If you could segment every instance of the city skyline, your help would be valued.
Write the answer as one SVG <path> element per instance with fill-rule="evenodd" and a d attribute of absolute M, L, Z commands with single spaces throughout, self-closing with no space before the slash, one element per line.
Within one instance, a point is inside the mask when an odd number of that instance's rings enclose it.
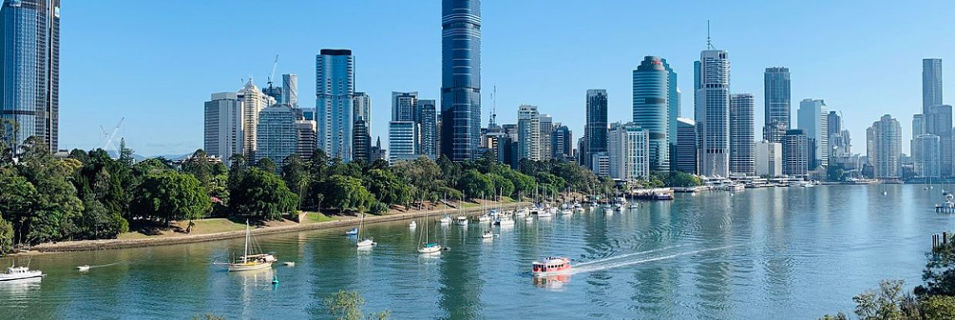
<path fill-rule="evenodd" d="M 64 8 L 63 58 L 61 148 L 95 148 L 103 137 L 99 126 L 110 127 L 123 115 L 128 119 L 120 133 L 138 153 L 149 155 L 190 152 L 202 146 L 201 104 L 211 92 L 235 91 L 251 73 L 263 87 L 275 54 L 280 54 L 279 73 L 298 73 L 302 92 L 312 92 L 314 55 L 322 48 L 352 48 L 356 57 L 356 90 L 367 92 L 374 101 L 385 101 L 390 91 L 418 91 L 429 98 L 440 96 L 440 3 L 379 4 L 331 3 L 322 11 L 308 10 L 316 4 L 289 4 L 281 12 L 320 12 L 339 10 L 356 13 L 347 25 L 374 18 L 390 22 L 383 12 L 399 10 L 409 16 L 391 30 L 364 27 L 346 36 L 323 30 L 345 18 L 322 14 L 321 22 L 294 22 L 286 42 L 237 50 L 213 49 L 218 46 L 241 47 L 223 41 L 231 34 L 271 35 L 269 27 L 250 25 L 219 27 L 201 21 L 202 13 L 222 9 L 219 2 L 197 4 L 192 17 L 122 15 L 105 27 L 97 27 L 104 13 L 129 10 L 106 1 L 94 3 L 71 3 Z M 782 18 L 792 26 L 749 31 L 746 24 L 734 22 L 736 3 L 713 12 L 693 11 L 678 21 L 664 25 L 672 30 L 661 36 L 635 31 L 634 36 L 648 37 L 638 45 L 619 40 L 605 41 L 609 35 L 618 35 L 621 29 L 636 30 L 661 20 L 625 21 L 623 13 L 635 11 L 635 6 L 621 1 L 610 1 L 579 12 L 586 17 L 608 12 L 607 20 L 580 30 L 549 24 L 559 39 L 577 39 L 582 34 L 604 31 L 608 33 L 578 43 L 598 50 L 600 58 L 583 64 L 566 63 L 584 57 L 581 52 L 554 50 L 565 45 L 554 39 L 536 39 L 507 32 L 527 24 L 511 18 L 531 3 L 483 3 L 483 87 L 497 86 L 496 104 L 499 123 L 516 123 L 516 107 L 523 103 L 536 105 L 575 132 L 583 132 L 583 121 L 574 117 L 584 105 L 583 93 L 589 88 L 607 88 L 609 95 L 610 122 L 629 119 L 631 73 L 645 54 L 665 56 L 678 74 L 685 74 L 679 86 L 684 93 L 681 117 L 692 115 L 693 96 L 689 92 L 693 60 L 704 46 L 706 18 L 712 19 L 714 43 L 733 56 L 733 92 L 754 92 L 757 137 L 763 125 L 762 71 L 767 67 L 784 66 L 792 70 L 792 100 L 817 96 L 847 114 L 846 128 L 859 137 L 873 120 L 863 116 L 868 109 L 875 114 L 889 113 L 899 119 L 909 119 L 921 106 L 921 58 L 944 57 L 953 47 L 944 43 L 929 43 L 925 40 L 953 33 L 951 27 L 918 21 L 892 32 L 928 31 L 896 42 L 876 43 L 868 41 L 888 31 L 876 25 L 881 16 L 889 16 L 889 8 L 878 5 L 872 19 L 835 25 L 833 33 L 797 20 L 800 12 L 814 12 L 815 4 L 800 8 L 779 4 L 751 5 L 756 9 L 770 7 L 789 10 Z M 116 84 L 118 100 L 159 90 L 179 91 L 152 97 L 148 103 L 131 106 L 120 103 L 103 103 L 102 99 L 84 94 L 112 79 L 134 80 Z M 148 52 L 131 55 L 126 49 L 100 50 L 108 39 L 129 39 L 133 22 L 144 27 L 147 38 L 133 40 Z M 377 103 L 372 121 L 372 138 L 387 137 L 387 105 Z M 892 61 L 904 67 L 896 69 L 898 83 L 886 80 L 873 84 L 868 81 L 881 71 L 875 61 Z M 412 34 L 419 40 L 413 48 L 395 48 L 386 34 Z M 168 61 L 178 61 L 156 74 L 126 74 L 119 71 L 151 70 Z M 815 51 L 804 47 L 807 42 L 816 46 L 825 43 L 831 46 L 825 55 L 808 57 Z M 853 5 L 843 3 L 827 7 L 826 16 L 847 12 Z M 485 124 L 491 102 L 489 89 L 481 92 Z M 539 14 L 556 19 L 567 15 L 569 10 L 556 8 Z M 873 90 L 871 94 L 857 94 L 863 83 L 893 90 Z M 946 11 L 952 4 L 937 1 L 928 15 Z M 846 60 L 864 42 L 870 54 Z M 164 11 L 159 4 L 145 4 L 141 11 Z M 408 78 L 397 70 L 420 69 L 417 76 Z M 891 7 L 901 15 L 915 14 L 916 9 Z M 234 13 L 248 12 L 242 5 L 224 9 Z M 184 19 L 182 25 L 165 28 L 171 19 Z M 912 133 L 905 125 L 903 141 L 907 145 Z M 147 114 L 158 108 L 168 108 L 169 114 Z M 150 133 L 162 129 L 171 133 L 153 138 Z M 312 107 L 309 99 L 300 99 L 302 107 Z M 182 43 L 169 49 L 162 46 L 171 42 Z M 764 39 L 774 33 L 782 39 Z M 267 14 L 279 8 L 263 8 Z M 664 6 L 681 7 L 680 2 Z"/>

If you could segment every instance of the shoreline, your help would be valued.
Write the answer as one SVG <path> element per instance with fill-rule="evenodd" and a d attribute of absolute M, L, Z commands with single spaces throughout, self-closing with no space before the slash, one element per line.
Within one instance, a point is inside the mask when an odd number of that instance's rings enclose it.
<path fill-rule="evenodd" d="M 34 246 L 23 252 L 9 255 L 10 256 L 30 255 L 52 253 L 122 249 L 187 244 L 224 240 L 245 237 L 245 230 L 180 236 L 174 237 L 159 237 L 136 239 L 115 239 L 64 241 L 53 243 L 45 243 Z M 270 227 L 262 227 L 251 230 L 253 235 L 267 235 L 338 228 L 358 226 L 359 222 L 357 218 L 339 220 Z M 484 209 L 480 206 L 458 209 L 450 208 L 422 211 L 409 212 L 367 217 L 365 219 L 365 224 L 371 224 L 450 214 L 459 213 L 468 216 L 473 216 Z M 508 209 L 530 205 L 530 202 L 512 202 L 501 204 L 499 208 Z"/>

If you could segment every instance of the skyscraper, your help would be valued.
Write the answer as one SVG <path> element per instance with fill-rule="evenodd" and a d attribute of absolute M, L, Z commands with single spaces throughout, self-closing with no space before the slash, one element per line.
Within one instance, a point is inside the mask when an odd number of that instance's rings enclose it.
<path fill-rule="evenodd" d="M 519 107 L 518 122 L 518 159 L 527 159 L 535 161 L 541 160 L 540 153 L 540 116 L 536 106 L 528 105 L 522 105 Z"/>
<path fill-rule="evenodd" d="M 282 85 L 283 89 L 283 100 L 278 102 L 281 103 L 286 104 L 294 108 L 298 108 L 298 79 L 297 74 L 283 74 L 282 77 L 283 81 Z"/>
<path fill-rule="evenodd" d="M 649 131 L 632 122 L 624 124 L 618 122 L 612 124 L 608 132 L 608 150 L 606 153 L 609 157 L 609 174 L 611 178 L 626 181 L 633 181 L 639 179 L 649 179 L 650 173 L 650 163 Z"/>
<path fill-rule="evenodd" d="M 806 135 L 810 141 L 811 149 L 809 153 L 814 156 L 810 159 L 809 167 L 811 170 L 828 164 L 828 156 L 829 152 L 828 139 L 828 122 L 827 118 L 828 114 L 828 109 L 824 101 L 820 99 L 808 99 L 801 100 L 798 112 L 798 126 Z"/>
<path fill-rule="evenodd" d="M 942 60 L 938 58 L 928 58 L 923 59 L 922 76 L 922 86 L 923 106 L 922 113 L 927 115 L 930 111 L 930 107 L 943 104 L 942 88 Z"/>
<path fill-rule="evenodd" d="M 646 56 L 639 66 L 633 72 L 633 122 L 649 131 L 650 147 L 650 169 L 656 171 L 669 171 L 669 109 L 668 99 L 670 95 L 669 84 L 670 73 L 664 65 L 661 58 L 653 56 Z"/>
<path fill-rule="evenodd" d="M 912 132 L 913 136 L 917 136 L 917 135 L 925 133 L 925 115 L 920 113 L 913 115 L 912 126 Z"/>
<path fill-rule="evenodd" d="M 802 129 L 789 129 L 782 138 L 782 173 L 794 177 L 804 177 L 808 174 L 809 160 L 809 139 Z"/>
<path fill-rule="evenodd" d="M 372 102 L 370 96 L 363 92 L 355 92 L 353 102 L 353 118 L 356 122 L 359 118 L 360 119 L 364 120 L 369 134 L 373 133 L 372 132 Z"/>
<path fill-rule="evenodd" d="M 555 124 L 552 140 L 553 157 L 563 161 L 571 160 L 573 156 L 573 136 L 571 130 L 566 126 L 558 124 Z"/>
<path fill-rule="evenodd" d="M 402 161 L 408 161 L 415 160 L 418 156 L 416 145 L 417 127 L 414 121 L 391 121 L 389 124 L 389 163 L 393 164 Z"/>
<path fill-rule="evenodd" d="M 751 175 L 755 173 L 754 163 L 755 159 L 754 148 L 754 98 L 752 94 L 731 94 L 730 101 L 730 172 L 747 175 Z"/>
<path fill-rule="evenodd" d="M 940 148 L 940 140 L 937 135 L 929 134 L 920 134 L 913 139 L 911 145 L 911 149 L 914 167 L 914 170 L 917 176 L 925 178 L 936 178 L 940 177 L 939 156 Z"/>
<path fill-rule="evenodd" d="M 359 117 L 354 124 L 353 131 L 353 156 L 355 161 L 374 161 L 371 158 L 371 138 L 365 120 Z"/>
<path fill-rule="evenodd" d="M 39 137 L 54 152 L 58 150 L 59 88 L 60 0 L 4 0 L 0 12 L 0 30 L 2 34 L 0 41 L 0 98 L 0 117 L 15 122 L 17 130 L 12 132 L 12 146 L 19 146 L 29 137 L 34 136 Z M 0 127 L 0 131 L 14 129 Z"/>
<path fill-rule="evenodd" d="M 677 171 L 681 171 L 686 173 L 697 174 L 697 142 L 695 122 L 691 119 L 685 118 L 678 118 L 676 143 L 677 147 L 675 164 Z"/>
<path fill-rule="evenodd" d="M 442 0 L 442 62 L 441 119 L 442 125 L 440 151 L 452 161 L 462 161 L 475 158 L 480 141 L 481 113 L 481 79 L 480 75 L 481 61 L 481 0 Z"/>
<path fill-rule="evenodd" d="M 900 177 L 901 139 L 901 126 L 897 120 L 886 114 L 867 129 L 868 141 L 868 149 L 871 153 L 867 154 L 870 163 L 873 167 L 875 177 L 883 179 L 894 179 Z"/>
<path fill-rule="evenodd" d="M 540 130 L 539 155 L 541 161 L 547 161 L 553 158 L 552 139 L 554 128 L 553 118 L 547 114 L 541 114 L 539 118 Z"/>
<path fill-rule="evenodd" d="M 701 54 L 701 58 L 696 69 L 695 108 L 695 114 L 698 133 L 700 161 L 700 174 L 707 176 L 720 176 L 725 177 L 729 175 L 729 101 L 730 79 L 730 64 L 727 51 L 721 50 L 703 50 Z"/>
<path fill-rule="evenodd" d="M 351 146 L 352 140 L 354 85 L 354 61 L 351 50 L 345 49 L 322 49 L 316 57 L 316 113 L 318 132 L 318 145 L 330 158 L 339 158 L 346 162 L 352 160 L 352 151 Z"/>
<path fill-rule="evenodd" d="M 948 105 L 935 105 L 928 108 L 928 113 L 924 114 L 925 124 L 924 132 L 938 136 L 940 140 L 939 147 L 939 172 L 941 176 L 946 177 L 952 176 L 953 172 L 953 141 L 952 106 Z"/>
<path fill-rule="evenodd" d="M 607 114 L 608 100 L 608 96 L 606 90 L 602 89 L 588 89 L 586 95 L 586 120 L 584 138 L 586 150 L 581 150 L 581 159 L 585 161 L 584 166 L 593 169 L 592 160 L 592 154 L 599 152 L 605 152 L 607 147 L 607 142 L 606 138 L 608 126 Z"/>
<path fill-rule="evenodd" d="M 392 121 L 414 121 L 418 100 L 418 92 L 392 92 Z"/>
<path fill-rule="evenodd" d="M 254 84 L 254 80 L 250 78 L 244 87 L 237 92 L 237 98 L 241 100 L 242 108 L 242 125 L 243 141 L 242 145 L 243 149 L 242 154 L 249 159 L 256 159 L 255 154 L 257 147 L 257 126 L 259 122 L 260 111 L 270 106 L 275 103 L 274 98 L 266 95 Z"/>
<path fill-rule="evenodd" d="M 771 142 L 765 140 L 757 142 L 755 146 L 755 174 L 759 176 L 775 177 L 782 175 L 782 147 L 781 143 Z"/>
<path fill-rule="evenodd" d="M 296 153 L 303 159 L 310 159 L 317 148 L 317 125 L 314 120 L 298 119 L 295 123 L 297 130 L 297 149 Z"/>
<path fill-rule="evenodd" d="M 211 100 L 204 103 L 204 141 L 203 148 L 210 156 L 214 156 L 228 162 L 232 155 L 242 153 L 243 137 L 242 129 L 243 125 L 242 110 L 242 103 L 235 92 L 212 93 Z"/>
<path fill-rule="evenodd" d="M 260 111 L 259 121 L 257 127 L 255 160 L 259 161 L 263 159 L 268 158 L 278 164 L 282 164 L 285 159 L 298 151 L 298 129 L 296 123 L 296 116 L 294 111 L 290 106 L 283 104 L 275 104 Z"/>
<path fill-rule="evenodd" d="M 418 133 L 419 154 L 426 156 L 434 161 L 437 157 L 437 145 L 436 110 L 435 100 L 422 99 L 417 102 L 415 122 L 418 124 L 419 135 Z"/>
<path fill-rule="evenodd" d="M 772 142 L 780 142 L 781 138 L 790 127 L 791 97 L 791 92 L 790 73 L 788 68 L 784 67 L 771 67 L 765 69 L 764 76 L 764 106 L 765 110 L 764 117 L 763 139 Z"/>
<path fill-rule="evenodd" d="M 665 59 L 661 59 L 662 63 L 668 74 L 668 92 L 667 99 L 668 121 L 667 143 L 669 151 L 668 160 L 668 164 L 672 171 L 674 167 L 677 138 L 677 120 L 680 115 L 681 105 L 681 92 L 678 86 L 678 77 Z"/>

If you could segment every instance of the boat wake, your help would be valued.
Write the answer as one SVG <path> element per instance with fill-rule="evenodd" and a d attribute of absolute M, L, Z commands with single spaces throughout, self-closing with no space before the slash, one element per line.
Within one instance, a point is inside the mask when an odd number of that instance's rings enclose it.
<path fill-rule="evenodd" d="M 107 264 L 99 265 L 89 265 L 90 270 L 91 269 L 96 268 L 108 267 L 123 264 L 128 264 L 128 261 L 120 261 L 116 262 Z"/>
<path fill-rule="evenodd" d="M 685 244 L 681 245 L 677 245 L 637 252 L 608 257 L 600 259 L 578 263 L 577 262 L 576 266 L 583 266 L 595 264 L 621 259 L 638 255 L 643 255 L 677 248 L 689 246 L 689 244 Z"/>
<path fill-rule="evenodd" d="M 730 246 L 726 246 L 704 249 L 690 251 L 655 257 L 643 259 L 626 261 L 617 261 L 623 258 L 641 254 L 645 254 L 662 251 L 669 248 L 664 248 L 642 252 L 633 253 L 625 255 L 587 262 L 576 265 L 569 274 L 587 273 L 592 272 L 605 270 L 627 266 L 652 262 L 670 259 L 683 256 L 693 255 L 701 253 L 724 250 L 737 246 L 735 245 Z"/>

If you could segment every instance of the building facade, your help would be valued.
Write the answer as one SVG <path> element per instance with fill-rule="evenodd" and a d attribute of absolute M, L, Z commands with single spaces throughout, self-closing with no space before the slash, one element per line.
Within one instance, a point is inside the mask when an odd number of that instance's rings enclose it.
<path fill-rule="evenodd" d="M 633 110 L 633 122 L 650 132 L 650 165 L 652 171 L 669 171 L 669 113 L 669 104 L 668 99 L 670 95 L 669 84 L 670 73 L 665 66 L 661 58 L 647 55 L 634 72 L 632 79 L 633 99 L 632 104 Z"/>
<path fill-rule="evenodd" d="M 481 109 L 481 0 L 442 0 L 442 76 L 441 99 L 441 153 L 453 161 L 463 161 L 475 158 L 480 141 Z"/>
<path fill-rule="evenodd" d="M 952 106 L 948 105 L 936 105 L 928 108 L 929 112 L 924 115 L 925 123 L 925 132 L 939 137 L 940 141 L 939 157 L 940 175 L 944 177 L 949 177 L 953 175 L 953 139 Z"/>
<path fill-rule="evenodd" d="M 541 161 L 550 161 L 553 157 L 553 151 L 552 140 L 554 128 L 553 118 L 547 114 L 540 114 L 540 131 L 539 152 Z"/>
<path fill-rule="evenodd" d="M 519 159 L 527 159 L 537 161 L 541 161 L 540 150 L 540 144 L 541 140 L 540 135 L 540 116 L 536 106 L 528 105 L 522 105 L 519 107 L 518 120 L 518 146 L 519 150 L 518 155 Z"/>
<path fill-rule="evenodd" d="M 353 128 L 353 159 L 356 161 L 373 161 L 371 157 L 371 138 L 367 124 L 364 119 L 358 118 L 355 122 Z"/>
<path fill-rule="evenodd" d="M 695 70 L 696 75 L 695 86 L 695 119 L 698 132 L 699 158 L 700 175 L 713 176 L 727 177 L 729 173 L 729 116 L 730 64 L 727 51 L 721 50 L 703 50 Z"/>
<path fill-rule="evenodd" d="M 784 67 L 771 67 L 765 69 L 764 76 L 764 118 L 763 139 L 772 142 L 780 142 L 782 137 L 790 127 L 791 99 L 791 89 L 790 72 L 788 68 Z"/>
<path fill-rule="evenodd" d="M 782 164 L 783 160 L 782 153 L 782 144 L 780 143 L 763 140 L 755 144 L 755 173 L 757 176 L 770 177 L 775 177 L 783 175 Z"/>
<path fill-rule="evenodd" d="M 437 159 L 438 151 L 437 153 L 438 141 L 436 120 L 436 104 L 435 100 L 421 99 L 417 103 L 415 120 L 418 126 L 418 150 L 419 154 L 423 155 L 433 160 Z"/>
<path fill-rule="evenodd" d="M 752 94 L 731 94 L 730 103 L 730 172 L 735 174 L 750 175 L 755 174 L 754 133 L 754 98 Z"/>
<path fill-rule="evenodd" d="M 212 93 L 211 100 L 204 103 L 204 141 L 203 148 L 209 156 L 214 156 L 228 162 L 232 156 L 243 152 L 243 123 L 242 102 L 234 92 Z"/>
<path fill-rule="evenodd" d="M 282 104 L 275 104 L 264 109 L 260 112 L 257 130 L 255 161 L 257 162 L 263 159 L 268 158 L 277 164 L 282 164 L 285 159 L 298 151 L 298 131 L 295 112 L 290 106 Z"/>
<path fill-rule="evenodd" d="M 400 161 L 408 161 L 415 160 L 418 156 L 416 145 L 417 127 L 414 121 L 391 121 L 389 124 L 389 163 L 394 164 Z"/>
<path fill-rule="evenodd" d="M 317 148 L 317 123 L 313 120 L 307 120 L 300 118 L 295 122 L 297 131 L 297 149 L 296 153 L 303 159 L 310 159 Z"/>
<path fill-rule="evenodd" d="M 243 149 L 242 154 L 249 159 L 257 159 L 255 155 L 257 148 L 257 126 L 260 121 L 259 117 L 261 111 L 275 103 L 274 99 L 260 91 L 258 87 L 254 84 L 254 80 L 250 78 L 244 87 L 237 92 L 237 98 L 241 101 L 243 109 L 242 114 Z"/>
<path fill-rule="evenodd" d="M 807 177 L 809 168 L 809 147 L 810 149 L 809 139 L 802 129 L 789 129 L 783 137 L 781 145 L 782 151 L 782 171 L 784 175 L 795 177 L 803 178 Z"/>
<path fill-rule="evenodd" d="M 684 118 L 678 118 L 677 129 L 676 155 L 675 160 L 676 170 L 692 174 L 697 174 L 697 139 L 696 134 L 697 132 L 695 123 L 692 119 Z"/>
<path fill-rule="evenodd" d="M 828 143 L 828 122 L 827 118 L 828 114 L 828 109 L 824 101 L 820 99 L 805 99 L 800 102 L 798 113 L 798 126 L 806 135 L 810 140 L 810 144 L 813 148 L 810 151 L 811 156 L 809 165 L 810 169 L 814 169 L 820 166 L 826 166 L 828 163 L 829 148 Z"/>
<path fill-rule="evenodd" d="M 870 164 L 873 168 L 874 177 L 882 179 L 895 179 L 901 177 L 900 171 L 901 165 L 901 126 L 897 120 L 886 114 L 867 129 L 867 149 L 869 150 L 868 157 Z"/>
<path fill-rule="evenodd" d="M 571 130 L 566 126 L 556 123 L 552 140 L 553 158 L 564 161 L 573 159 L 574 154 L 573 149 L 573 135 Z"/>
<path fill-rule="evenodd" d="M 339 158 L 346 162 L 352 160 L 352 151 L 351 146 L 352 140 L 354 85 L 354 60 L 351 49 L 322 49 L 316 57 L 316 113 L 318 132 L 318 145 L 330 158 Z"/>
<path fill-rule="evenodd" d="M 913 139 L 911 145 L 914 170 L 918 177 L 927 178 L 936 178 L 940 177 L 940 166 L 939 162 L 940 144 L 940 140 L 937 135 L 929 134 L 920 134 Z"/>
<path fill-rule="evenodd" d="M 297 74 L 282 74 L 283 100 L 278 102 L 280 103 L 286 104 L 298 109 L 299 104 L 298 101 L 298 78 Z"/>
<path fill-rule="evenodd" d="M 618 122 L 611 125 L 608 135 L 609 174 L 612 179 L 628 181 L 634 181 L 639 179 L 648 180 L 650 175 L 650 162 L 649 131 L 632 122 L 624 124 Z"/>
<path fill-rule="evenodd" d="M 372 131 L 372 101 L 370 97 L 367 93 L 363 92 L 355 92 L 353 100 L 353 119 L 356 121 L 360 119 L 365 121 L 365 124 L 370 135 Z"/>
<path fill-rule="evenodd" d="M 607 110 L 608 104 L 608 96 L 606 90 L 602 89 L 588 89 L 586 95 L 586 118 L 584 138 L 585 150 L 581 150 L 581 158 L 586 163 L 582 163 L 585 167 L 593 169 L 592 154 L 600 152 L 605 152 L 607 147 L 607 140 L 606 138 L 608 126 Z"/>
<path fill-rule="evenodd" d="M 923 106 L 922 113 L 926 114 L 930 113 L 930 107 L 943 104 L 942 69 L 942 60 L 938 58 L 928 58 L 923 59 L 922 74 L 922 94 Z"/>

